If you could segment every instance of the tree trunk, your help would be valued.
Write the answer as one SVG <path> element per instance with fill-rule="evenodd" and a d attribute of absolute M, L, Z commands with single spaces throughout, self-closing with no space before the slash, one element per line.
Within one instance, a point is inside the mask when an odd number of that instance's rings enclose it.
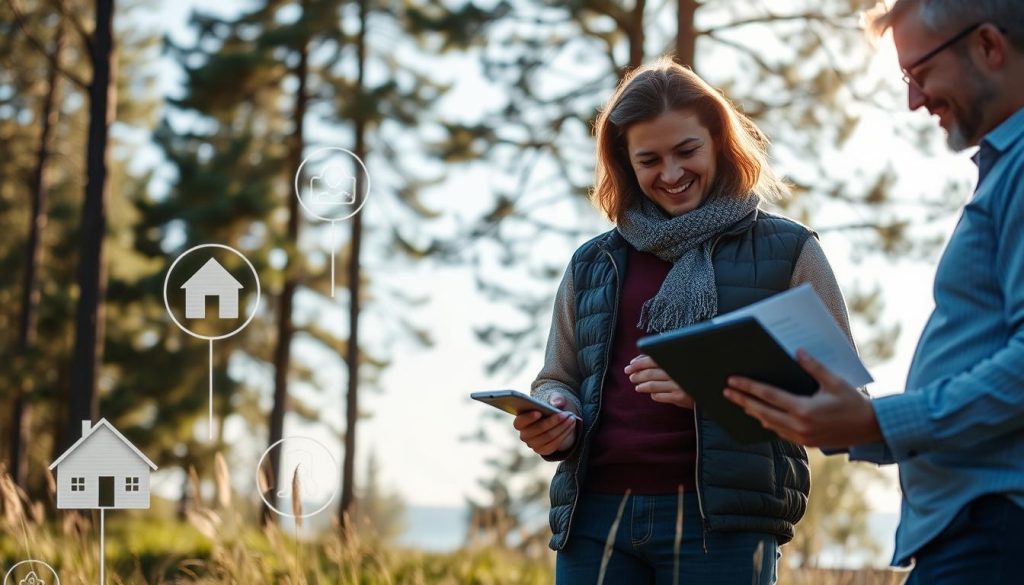
<path fill-rule="evenodd" d="M 644 45 L 645 34 L 644 31 L 644 20 L 645 0 L 637 0 L 634 7 L 633 14 L 633 19 L 630 28 L 627 32 L 630 52 L 628 69 L 631 70 L 641 66 L 645 60 Z"/>
<path fill-rule="evenodd" d="M 73 442 L 80 437 L 81 421 L 86 419 L 95 420 L 98 408 L 96 389 L 97 372 L 102 361 L 104 332 L 104 305 L 106 278 L 104 239 L 106 227 L 107 181 L 107 147 L 109 127 L 115 114 L 116 95 L 113 28 L 114 0 L 96 0 L 95 28 L 90 49 L 93 74 L 89 88 L 90 114 L 87 147 L 87 181 L 81 221 L 81 242 L 77 276 L 79 293 L 76 315 L 75 345 L 73 359 L 70 408 L 65 442 Z"/>
<path fill-rule="evenodd" d="M 348 282 L 350 305 L 350 336 L 347 347 L 346 358 L 348 369 L 348 380 L 345 418 L 346 424 L 341 500 L 339 514 L 341 533 L 345 535 L 353 516 L 355 501 L 355 489 L 354 476 L 356 453 L 356 429 L 358 418 L 359 367 L 360 363 L 359 320 L 361 306 L 360 289 L 360 258 L 362 234 L 362 216 L 357 212 L 352 218 L 351 252 L 348 267 Z M 360 28 L 357 38 L 357 50 L 358 54 L 356 91 L 357 99 L 363 100 L 364 74 L 366 63 L 366 43 L 365 32 L 368 13 L 366 0 L 359 0 Z M 367 146 L 365 142 L 366 122 L 361 112 L 354 121 L 354 154 L 361 160 L 365 160 Z M 365 177 L 361 168 L 354 168 L 357 195 L 363 193 Z"/>
<path fill-rule="evenodd" d="M 674 61 L 695 70 L 696 40 L 695 17 L 698 6 L 696 0 L 678 0 L 678 19 Z"/>
<path fill-rule="evenodd" d="M 22 294 L 22 311 L 19 323 L 17 352 L 27 364 L 37 336 L 37 312 L 39 301 L 38 276 L 42 258 L 42 236 L 46 226 L 48 190 L 47 172 L 50 156 L 51 137 L 59 116 L 60 66 L 64 42 L 64 28 L 62 19 L 57 26 L 53 43 L 53 51 L 47 81 L 47 92 L 44 98 L 40 114 L 41 128 L 37 161 L 31 184 L 32 206 L 25 273 Z M 11 419 L 10 468 L 15 484 L 27 490 L 28 469 L 27 446 L 31 438 L 32 402 L 29 393 L 34 385 L 21 380 L 16 389 L 16 397 Z"/>
<path fill-rule="evenodd" d="M 287 239 L 292 248 L 288 262 L 284 269 L 285 277 L 278 308 L 277 343 L 274 354 L 274 400 L 269 423 L 269 444 L 273 445 L 283 438 L 284 421 L 288 406 L 288 378 L 290 363 L 290 348 L 294 331 L 292 316 L 293 301 L 298 283 L 296 264 L 300 215 L 297 196 L 291 196 L 289 200 L 289 214 L 287 224 Z M 290 155 L 292 176 L 298 173 L 302 162 L 305 143 L 303 127 L 308 101 L 307 89 L 309 38 L 302 39 L 299 49 L 299 61 L 295 71 L 298 82 L 294 108 L 294 128 Z M 287 485 L 289 479 L 282 477 L 280 466 L 280 449 L 273 449 L 268 458 L 272 476 L 278 481 L 278 485 Z M 264 524 L 270 521 L 271 510 L 264 503 L 261 520 Z M 307 3 L 303 1 L 303 15 L 299 18 L 308 18 Z M 299 186 L 304 183 L 299 179 Z"/>

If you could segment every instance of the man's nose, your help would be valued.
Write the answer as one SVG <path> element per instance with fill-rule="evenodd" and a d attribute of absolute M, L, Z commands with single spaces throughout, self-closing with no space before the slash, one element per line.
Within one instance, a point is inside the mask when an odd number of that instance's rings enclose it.
<path fill-rule="evenodd" d="M 911 111 L 915 110 L 925 105 L 927 101 L 927 98 L 923 91 L 914 83 L 910 83 L 908 86 L 908 106 Z"/>

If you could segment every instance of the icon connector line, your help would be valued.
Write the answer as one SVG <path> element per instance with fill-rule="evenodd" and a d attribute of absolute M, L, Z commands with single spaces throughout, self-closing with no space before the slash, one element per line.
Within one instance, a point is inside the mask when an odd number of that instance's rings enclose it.
<path fill-rule="evenodd" d="M 211 442 L 214 436 L 213 395 L 213 342 L 233 336 L 246 327 L 256 315 L 261 297 L 261 287 L 259 277 L 252 263 L 239 251 L 229 246 L 212 243 L 198 245 L 185 251 L 174 260 L 166 273 L 164 285 L 164 299 L 165 307 L 173 323 L 190 336 L 209 341 L 208 361 L 209 365 L 208 378 L 208 437 Z M 241 258 L 252 273 L 256 289 L 255 302 L 245 322 L 232 331 L 222 335 L 211 336 L 197 333 L 182 324 L 171 309 L 169 287 L 171 276 L 175 268 L 183 258 L 197 251 L 211 248 L 227 250 Z M 212 257 L 179 288 L 186 290 L 186 319 L 201 319 L 206 317 L 205 309 L 206 297 L 211 296 L 218 298 L 217 317 L 223 319 L 238 318 L 239 291 L 244 288 L 221 264 Z"/>

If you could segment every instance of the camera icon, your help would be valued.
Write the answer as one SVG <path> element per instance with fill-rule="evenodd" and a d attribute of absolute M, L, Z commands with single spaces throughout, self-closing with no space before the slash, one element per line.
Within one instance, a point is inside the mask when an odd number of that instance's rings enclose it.
<path fill-rule="evenodd" d="M 348 205 L 356 203 L 356 179 L 336 165 L 327 165 L 320 174 L 313 176 L 310 181 L 311 204 L 318 206 L 327 206 Z"/>

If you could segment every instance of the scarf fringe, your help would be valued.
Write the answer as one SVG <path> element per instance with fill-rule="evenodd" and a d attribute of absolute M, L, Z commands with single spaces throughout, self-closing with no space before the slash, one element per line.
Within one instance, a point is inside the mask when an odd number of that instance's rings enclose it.
<path fill-rule="evenodd" d="M 681 308 L 682 312 L 677 311 L 675 307 L 657 295 L 644 303 L 637 326 L 642 330 L 654 334 L 670 331 L 707 320 L 715 316 L 717 309 L 717 300 L 714 296 L 706 295 L 698 295 L 693 303 Z"/>

